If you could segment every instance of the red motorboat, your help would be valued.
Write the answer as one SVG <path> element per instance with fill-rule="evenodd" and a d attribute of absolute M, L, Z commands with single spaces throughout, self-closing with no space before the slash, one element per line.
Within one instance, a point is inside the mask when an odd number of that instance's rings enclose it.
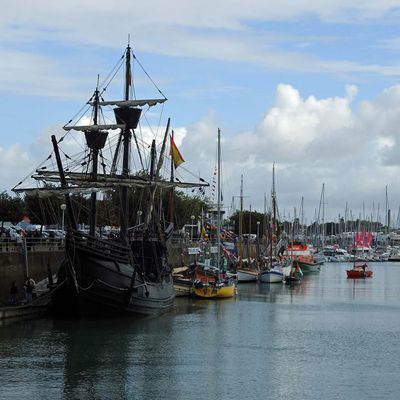
<path fill-rule="evenodd" d="M 365 278 L 372 277 L 373 273 L 373 271 L 369 270 L 367 264 L 364 264 L 360 265 L 354 265 L 352 270 L 346 270 L 347 276 L 347 278 Z"/>

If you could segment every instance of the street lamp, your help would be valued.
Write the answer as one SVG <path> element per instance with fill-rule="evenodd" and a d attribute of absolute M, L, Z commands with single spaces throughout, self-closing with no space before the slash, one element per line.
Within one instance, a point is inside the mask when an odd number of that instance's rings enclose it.
<path fill-rule="evenodd" d="M 138 221 L 138 225 L 142 224 L 141 223 L 141 219 L 142 211 L 140 210 L 137 211 Z"/>
<path fill-rule="evenodd" d="M 260 221 L 257 221 L 257 240 L 259 240 L 259 233 Z"/>
<path fill-rule="evenodd" d="M 65 205 L 64 203 L 60 205 L 60 207 L 62 211 L 62 223 L 61 228 L 64 233 L 64 220 L 65 216 L 66 204 Z"/>
<path fill-rule="evenodd" d="M 195 217 L 194 215 L 191 215 L 190 219 L 191 217 L 191 241 L 193 241 L 193 225 Z"/>

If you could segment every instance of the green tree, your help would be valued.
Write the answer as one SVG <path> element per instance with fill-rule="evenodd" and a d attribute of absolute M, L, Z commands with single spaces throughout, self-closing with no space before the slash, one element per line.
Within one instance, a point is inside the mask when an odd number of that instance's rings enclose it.
<path fill-rule="evenodd" d="M 3 223 L 8 221 L 14 223 L 21 221 L 23 216 L 24 204 L 23 200 L 19 197 L 12 197 L 5 192 L 0 194 L 0 221 Z"/>

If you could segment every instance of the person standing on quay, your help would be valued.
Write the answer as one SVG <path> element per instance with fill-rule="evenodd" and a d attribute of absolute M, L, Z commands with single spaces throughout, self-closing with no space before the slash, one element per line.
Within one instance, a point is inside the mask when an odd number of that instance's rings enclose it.
<path fill-rule="evenodd" d="M 17 305 L 17 302 L 18 288 L 16 284 L 16 281 L 14 280 L 11 285 L 10 292 L 10 305 L 14 305 L 13 306 Z"/>
<path fill-rule="evenodd" d="M 32 278 L 28 277 L 27 276 L 25 283 L 25 284 L 26 302 L 28 304 L 32 302 L 33 291 L 35 284 L 34 280 Z"/>

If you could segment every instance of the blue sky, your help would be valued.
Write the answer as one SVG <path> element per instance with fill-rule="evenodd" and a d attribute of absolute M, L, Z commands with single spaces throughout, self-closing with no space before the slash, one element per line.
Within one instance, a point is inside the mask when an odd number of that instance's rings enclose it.
<path fill-rule="evenodd" d="M 215 167 L 216 130 L 220 126 L 223 136 L 223 189 L 226 202 L 239 193 L 240 175 L 244 175 L 246 199 L 245 206 L 262 211 L 264 194 L 270 192 L 272 162 L 277 164 L 277 190 L 281 212 L 292 216 L 303 195 L 308 219 L 312 220 L 319 201 L 322 182 L 326 187 L 326 218 L 332 219 L 343 213 L 347 201 L 355 216 L 360 213 L 364 204 L 367 216 L 379 204 L 384 209 L 386 184 L 388 188 L 390 205 L 395 215 L 400 205 L 399 173 L 400 85 L 400 38 L 398 34 L 400 1 L 320 1 L 307 0 L 257 1 L 152 1 L 150 6 L 121 0 L 117 6 L 102 0 L 55 2 L 43 0 L 29 3 L 5 0 L 0 17 L 0 114 L 2 125 L 0 148 L 0 190 L 8 190 L 46 157 L 50 150 L 50 134 L 61 134 L 61 126 L 73 116 L 90 96 L 96 84 L 97 74 L 104 77 L 115 64 L 125 48 L 129 33 L 135 54 L 168 99 L 164 112 L 165 121 L 170 115 L 188 169 L 199 172 L 210 181 Z"/>

